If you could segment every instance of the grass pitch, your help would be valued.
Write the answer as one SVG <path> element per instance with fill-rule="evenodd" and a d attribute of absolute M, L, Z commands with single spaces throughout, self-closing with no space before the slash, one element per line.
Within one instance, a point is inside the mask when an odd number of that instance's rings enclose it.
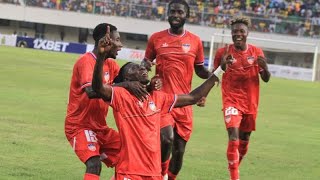
<path fill-rule="evenodd" d="M 81 163 L 73 152 L 64 135 L 64 119 L 66 111 L 70 79 L 73 65 L 79 55 L 0 46 L 0 79 L 1 83 L 0 94 L 0 179 L 13 180 L 57 179 L 62 180 L 82 179 L 86 167 Z M 320 125 L 319 121 L 320 103 L 320 83 L 316 83 L 272 78 L 270 82 L 261 86 L 261 95 L 257 127 L 257 131 L 252 134 L 251 142 L 248 155 L 241 165 L 240 174 L 242 180 L 315 180 L 320 177 Z M 225 155 L 227 140 L 227 136 L 222 118 L 220 88 L 214 87 L 207 99 L 207 104 L 205 108 L 194 107 L 194 131 L 185 153 L 184 164 L 179 176 L 180 180 L 224 180 L 228 179 L 227 165 Z M 101 179 L 109 179 L 114 170 L 103 168 Z M 111 113 L 107 119 L 108 123 L 115 127 Z M 194 81 L 194 86 L 199 84 L 203 81 L 196 77 Z M 120 65 L 125 63 L 119 60 Z"/>

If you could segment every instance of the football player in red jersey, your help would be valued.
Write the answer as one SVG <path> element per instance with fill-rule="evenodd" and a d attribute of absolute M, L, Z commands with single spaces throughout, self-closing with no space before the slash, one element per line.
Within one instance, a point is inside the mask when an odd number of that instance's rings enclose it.
<path fill-rule="evenodd" d="M 189 16 L 190 11 L 189 6 L 185 0 L 173 0 L 169 3 L 168 18 L 170 28 L 153 34 L 149 39 L 145 54 L 145 57 L 142 63 L 149 71 L 151 66 L 156 64 L 156 73 L 163 81 L 162 91 L 166 93 L 183 94 L 188 94 L 191 90 L 192 79 L 194 70 L 199 78 L 207 79 L 211 74 L 204 66 L 204 56 L 202 42 L 198 36 L 184 29 L 185 22 Z M 186 145 L 187 142 L 190 138 L 193 126 L 193 115 L 191 106 L 185 106 L 187 107 L 173 109 L 171 113 L 164 114 L 161 118 L 161 133 L 162 163 L 162 174 L 164 175 L 168 173 L 169 179 L 175 179 L 181 169 Z M 204 106 L 204 96 L 199 105 Z M 172 148 L 172 155 L 171 160 L 169 160 L 171 151 Z M 156 63 L 154 61 L 156 58 Z"/>
<path fill-rule="evenodd" d="M 125 89 L 121 87 L 114 87 L 107 85 L 103 85 L 103 68 L 104 60 L 103 56 L 104 52 L 102 51 L 100 56 L 98 55 L 93 76 L 92 86 L 95 91 L 113 108 L 113 112 L 120 136 L 121 143 L 120 158 L 116 166 L 116 179 L 149 180 L 162 180 L 161 169 L 161 165 L 160 130 L 161 114 L 169 112 L 175 107 L 181 107 L 197 103 L 202 97 L 206 96 L 218 80 L 217 75 L 212 75 L 200 86 L 188 94 L 182 94 L 166 93 L 162 91 L 149 91 L 150 95 L 147 100 L 141 101 L 131 94 Z M 132 81 L 139 81 L 145 85 L 149 83 L 148 72 L 144 66 L 133 63 L 126 63 L 121 69 L 116 79 L 121 82 Z"/>
<path fill-rule="evenodd" d="M 91 84 L 94 67 L 97 58 L 97 54 L 100 50 L 106 52 L 104 57 L 103 72 L 104 76 L 103 83 L 111 85 L 115 76 L 117 76 L 119 71 L 119 67 L 115 61 L 111 58 L 116 58 L 118 52 L 122 47 L 119 33 L 116 27 L 110 24 L 103 23 L 96 26 L 93 32 L 93 38 L 95 41 L 95 47 L 93 51 L 84 54 L 78 59 L 73 68 L 73 72 L 70 86 L 69 99 L 65 121 L 65 135 L 79 158 L 86 166 L 86 172 L 84 176 L 84 180 L 94 180 L 98 179 L 101 171 L 101 160 L 109 167 L 113 167 L 117 163 L 120 144 L 119 133 L 108 127 L 105 119 L 108 111 L 108 105 L 102 100 L 100 96 L 92 90 Z M 117 85 L 126 87 L 138 97 L 142 99 L 149 94 L 145 89 L 144 85 L 137 81 L 135 82 L 128 82 Z M 113 40 L 113 44 L 106 44 L 111 40 Z M 104 47 L 100 45 L 104 43 Z"/>
<path fill-rule="evenodd" d="M 264 82 L 268 82 L 270 78 L 270 73 L 262 49 L 247 43 L 249 20 L 245 18 L 238 17 L 231 21 L 231 32 L 233 43 L 217 50 L 214 61 L 214 68 L 216 69 L 221 67 L 225 72 L 222 77 L 222 89 L 223 111 L 225 124 L 228 132 L 229 139 L 227 151 L 228 166 L 230 173 L 230 179 L 235 180 L 239 179 L 239 166 L 241 161 L 247 152 L 251 132 L 255 130 L 257 113 L 259 100 L 259 80 L 260 76 Z"/>

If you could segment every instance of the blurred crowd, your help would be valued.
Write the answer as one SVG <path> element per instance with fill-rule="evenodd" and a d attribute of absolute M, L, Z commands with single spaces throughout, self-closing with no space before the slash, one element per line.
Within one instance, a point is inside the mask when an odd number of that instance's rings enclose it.
<path fill-rule="evenodd" d="M 320 38 L 320 0 L 233 0 L 189 0 L 190 8 L 190 16 L 189 23 L 194 24 L 219 28 L 228 28 L 230 19 L 234 16 L 239 15 L 246 16 L 251 19 L 252 27 L 252 31 L 286 34 L 301 36 Z M 56 9 L 68 11 L 75 11 L 79 12 L 101 14 L 113 16 L 120 16 L 163 21 L 166 20 L 166 11 L 169 0 L 24 0 L 25 5 Z M 20 0 L 0 0 L 0 2 L 8 2 L 17 4 Z"/>

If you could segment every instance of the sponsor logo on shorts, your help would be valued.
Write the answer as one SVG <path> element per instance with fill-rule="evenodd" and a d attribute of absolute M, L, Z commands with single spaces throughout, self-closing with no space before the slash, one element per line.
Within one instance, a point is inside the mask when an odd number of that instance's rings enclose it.
<path fill-rule="evenodd" d="M 231 121 L 231 115 L 226 115 L 225 118 L 225 122 L 228 123 Z"/>
<path fill-rule="evenodd" d="M 95 151 L 96 149 L 95 144 L 88 144 L 88 149 L 92 151 Z"/>

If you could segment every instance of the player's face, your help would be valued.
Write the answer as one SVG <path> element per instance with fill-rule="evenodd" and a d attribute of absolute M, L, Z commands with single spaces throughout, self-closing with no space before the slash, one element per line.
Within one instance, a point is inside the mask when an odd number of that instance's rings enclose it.
<path fill-rule="evenodd" d="M 185 6 L 182 4 L 176 3 L 174 3 L 170 5 L 168 13 L 168 20 L 171 27 L 177 29 L 183 27 L 185 23 L 187 14 Z"/>
<path fill-rule="evenodd" d="M 114 59 L 116 59 L 117 54 L 118 56 L 118 51 L 120 51 L 123 46 L 120 39 L 120 35 L 118 31 L 113 31 L 112 33 L 111 31 L 110 37 L 114 42 L 110 51 L 109 56 L 110 57 Z"/>
<path fill-rule="evenodd" d="M 244 50 L 246 47 L 246 42 L 248 34 L 248 27 L 244 24 L 240 23 L 236 23 L 238 24 L 235 24 L 231 27 L 231 31 L 232 37 L 234 44 L 237 49 Z"/>
<path fill-rule="evenodd" d="M 127 76 L 126 74 L 128 80 L 133 81 L 138 81 L 143 84 L 145 84 L 145 85 L 149 83 L 148 73 L 147 69 L 143 66 L 135 63 L 131 63 L 129 69 L 128 67 Z"/>

